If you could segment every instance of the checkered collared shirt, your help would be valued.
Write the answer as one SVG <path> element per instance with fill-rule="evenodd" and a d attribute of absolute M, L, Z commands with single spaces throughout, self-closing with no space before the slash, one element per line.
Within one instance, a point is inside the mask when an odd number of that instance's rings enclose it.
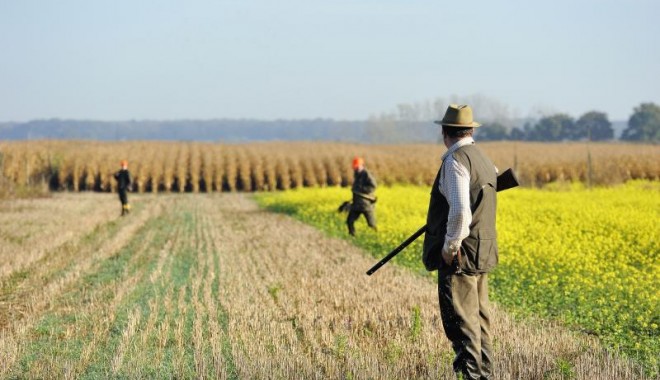
<path fill-rule="evenodd" d="M 451 253 L 457 252 L 461 245 L 463 239 L 469 235 L 469 227 L 472 221 L 472 214 L 470 206 L 470 175 L 468 169 L 453 158 L 452 154 L 461 147 L 475 143 L 472 137 L 468 137 L 461 139 L 449 148 L 442 157 L 443 163 L 438 186 L 441 194 L 446 198 L 449 205 L 449 211 L 445 241 L 445 245 Z"/>

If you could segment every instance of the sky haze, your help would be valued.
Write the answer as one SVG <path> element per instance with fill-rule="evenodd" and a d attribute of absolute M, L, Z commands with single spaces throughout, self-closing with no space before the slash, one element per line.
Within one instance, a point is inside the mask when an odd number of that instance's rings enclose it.
<path fill-rule="evenodd" d="M 660 102 L 660 2 L 654 0 L 464 1 L 321 1 L 317 0 L 181 1 L 101 1 L 69 0 L 59 1 L 0 1 L 0 121 L 22 121 L 45 118 L 64 118 L 110 120 L 151 119 L 160 120 L 230 118 L 326 118 L 357 120 L 394 109 L 398 103 L 423 102 L 440 97 L 484 95 L 505 104 L 516 118 L 563 111 L 575 117 L 592 110 L 607 112 L 611 120 L 626 120 L 641 102 Z"/>

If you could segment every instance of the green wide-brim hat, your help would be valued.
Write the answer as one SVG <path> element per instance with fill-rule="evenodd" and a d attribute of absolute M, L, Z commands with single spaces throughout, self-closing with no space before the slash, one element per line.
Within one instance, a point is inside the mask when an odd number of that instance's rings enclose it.
<path fill-rule="evenodd" d="M 450 104 L 442 120 L 437 120 L 433 122 L 444 126 L 460 128 L 474 128 L 482 126 L 480 123 L 474 121 L 473 118 L 472 109 L 467 105 L 462 105 Z"/>

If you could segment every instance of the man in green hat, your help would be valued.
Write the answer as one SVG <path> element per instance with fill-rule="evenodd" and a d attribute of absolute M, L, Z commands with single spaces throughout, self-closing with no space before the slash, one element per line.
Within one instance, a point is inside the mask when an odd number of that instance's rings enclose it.
<path fill-rule="evenodd" d="M 451 342 L 456 355 L 453 364 L 454 371 L 464 379 L 493 379 L 493 364 L 487 279 L 489 273 L 498 262 L 495 221 L 496 217 L 496 198 L 497 170 L 488 157 L 476 146 L 472 137 L 474 129 L 481 125 L 473 120 L 472 111 L 469 106 L 452 104 L 448 108 L 442 120 L 434 122 L 442 126 L 443 141 L 448 150 L 442 157 L 442 163 L 433 185 L 427 217 L 427 228 L 424 241 L 423 261 L 428 271 L 438 270 L 438 288 L 441 317 L 446 335 Z"/>

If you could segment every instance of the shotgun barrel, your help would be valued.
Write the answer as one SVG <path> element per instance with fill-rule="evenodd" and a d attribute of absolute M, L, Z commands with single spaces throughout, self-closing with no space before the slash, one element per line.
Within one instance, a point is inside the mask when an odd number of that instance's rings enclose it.
<path fill-rule="evenodd" d="M 413 242 L 426 231 L 426 225 L 425 225 L 399 245 L 386 256 L 366 272 L 367 275 L 371 275 L 400 252 Z M 519 184 L 517 177 L 511 168 L 509 168 L 497 176 L 496 192 L 497 192 L 509 189 L 520 185 Z"/>
<path fill-rule="evenodd" d="M 366 272 L 368 276 L 372 274 L 376 271 L 382 266 L 395 256 L 410 244 L 425 232 L 426 226 L 425 224 L 416 232 L 407 239 L 376 264 L 370 269 Z"/>

